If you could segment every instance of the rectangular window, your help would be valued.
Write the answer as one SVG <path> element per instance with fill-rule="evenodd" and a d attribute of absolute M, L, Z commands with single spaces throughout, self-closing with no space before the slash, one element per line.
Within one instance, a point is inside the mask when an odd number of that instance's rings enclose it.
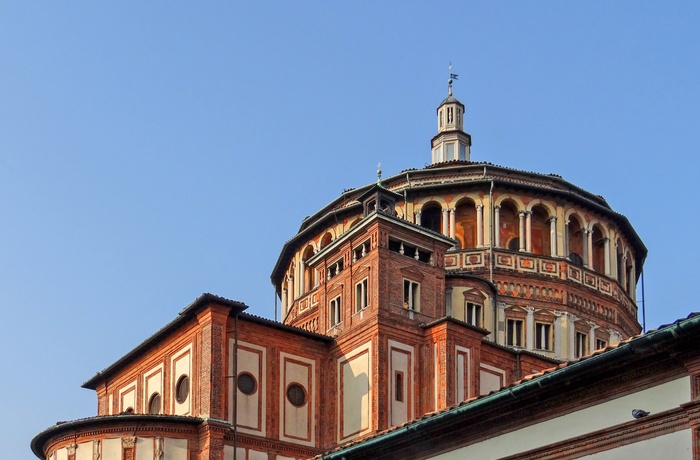
<path fill-rule="evenodd" d="M 420 311 L 420 284 L 416 282 L 409 280 L 404 280 L 404 286 L 403 290 L 404 300 L 404 307 L 411 310 Z"/>
<path fill-rule="evenodd" d="M 578 358 L 582 357 L 588 354 L 588 338 L 586 334 L 577 332 L 575 334 L 575 357 Z"/>
<path fill-rule="evenodd" d="M 536 335 L 535 340 L 535 348 L 542 350 L 551 350 L 551 325 L 543 323 L 536 323 L 535 328 Z"/>
<path fill-rule="evenodd" d="M 368 306 L 368 281 L 366 277 L 365 279 L 355 285 L 355 309 L 357 313 L 362 310 Z"/>
<path fill-rule="evenodd" d="M 331 327 L 338 325 L 341 321 L 341 296 L 337 296 L 329 302 L 329 323 Z"/>
<path fill-rule="evenodd" d="M 510 346 L 523 347 L 523 320 L 508 319 L 507 322 L 507 344 Z"/>
<path fill-rule="evenodd" d="M 459 147 L 459 159 L 462 160 L 466 160 L 466 148 L 465 144 L 461 144 L 460 142 Z"/>
<path fill-rule="evenodd" d="M 455 160 L 455 147 L 454 143 L 447 143 L 449 144 L 445 144 L 446 150 L 446 156 L 445 160 L 448 161 Z"/>
<path fill-rule="evenodd" d="M 470 302 L 466 302 L 465 313 L 465 322 L 469 324 L 474 326 L 481 327 L 482 323 L 482 310 L 481 305 Z"/>
<path fill-rule="evenodd" d="M 603 349 L 607 347 L 607 341 L 599 339 L 596 339 L 596 349 Z"/>
<path fill-rule="evenodd" d="M 399 371 L 395 371 L 395 400 L 399 402 L 403 402 L 404 400 L 403 374 L 403 373 Z"/>

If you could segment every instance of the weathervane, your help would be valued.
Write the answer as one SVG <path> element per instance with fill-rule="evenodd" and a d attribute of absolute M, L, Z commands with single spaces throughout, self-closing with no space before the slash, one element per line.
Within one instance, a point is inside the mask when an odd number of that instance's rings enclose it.
<path fill-rule="evenodd" d="M 449 71 L 450 77 L 448 80 L 448 96 L 452 96 L 452 86 L 453 80 L 457 80 L 458 78 L 458 74 L 452 73 L 452 65 L 450 61 L 449 67 Z"/>

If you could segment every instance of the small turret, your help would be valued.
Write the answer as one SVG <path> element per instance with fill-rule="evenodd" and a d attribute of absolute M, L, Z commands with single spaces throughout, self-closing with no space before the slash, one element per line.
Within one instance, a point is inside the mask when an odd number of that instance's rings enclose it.
<path fill-rule="evenodd" d="M 470 161 L 471 136 L 467 133 L 463 131 L 463 121 L 465 110 L 465 106 L 457 99 L 453 97 L 452 90 L 452 81 L 457 79 L 458 75 L 451 72 L 452 68 L 450 64 L 450 77 L 448 80 L 448 96 L 440 105 L 437 109 L 438 127 L 438 133 L 432 140 L 432 164 L 441 163 L 456 160 Z"/>

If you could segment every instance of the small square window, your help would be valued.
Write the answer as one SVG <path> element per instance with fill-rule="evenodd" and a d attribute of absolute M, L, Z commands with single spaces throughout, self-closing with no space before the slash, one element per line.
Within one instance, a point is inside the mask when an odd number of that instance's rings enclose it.
<path fill-rule="evenodd" d="M 600 339 L 596 339 L 596 349 L 603 349 L 607 347 L 607 341 Z"/>

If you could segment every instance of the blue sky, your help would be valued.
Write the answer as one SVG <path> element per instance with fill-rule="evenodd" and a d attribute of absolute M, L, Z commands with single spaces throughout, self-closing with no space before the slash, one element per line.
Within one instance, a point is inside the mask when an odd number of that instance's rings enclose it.
<path fill-rule="evenodd" d="M 472 159 L 542 173 L 557 173 L 578 186 L 604 196 L 615 210 L 628 217 L 649 249 L 645 272 L 648 329 L 700 310 L 691 292 L 700 250 L 692 238 L 700 222 L 696 209 L 700 91 L 700 5 L 696 2 L 395 2 L 71 2 L 7 2 L 0 4 L 0 280 L 5 369 L 0 384 L 6 425 L 2 431 L 5 458 L 32 459 L 28 444 L 33 435 L 58 421 L 95 415 L 96 396 L 79 385 L 128 351 L 171 319 L 203 291 L 246 302 L 254 314 L 272 318 L 275 299 L 269 276 L 283 243 L 294 235 L 302 219 L 350 188 L 373 182 L 378 161 L 387 176 L 428 163 L 437 105 L 445 96 L 449 61 L 460 76 L 454 93 L 468 107 L 464 125 L 473 137 Z"/>

